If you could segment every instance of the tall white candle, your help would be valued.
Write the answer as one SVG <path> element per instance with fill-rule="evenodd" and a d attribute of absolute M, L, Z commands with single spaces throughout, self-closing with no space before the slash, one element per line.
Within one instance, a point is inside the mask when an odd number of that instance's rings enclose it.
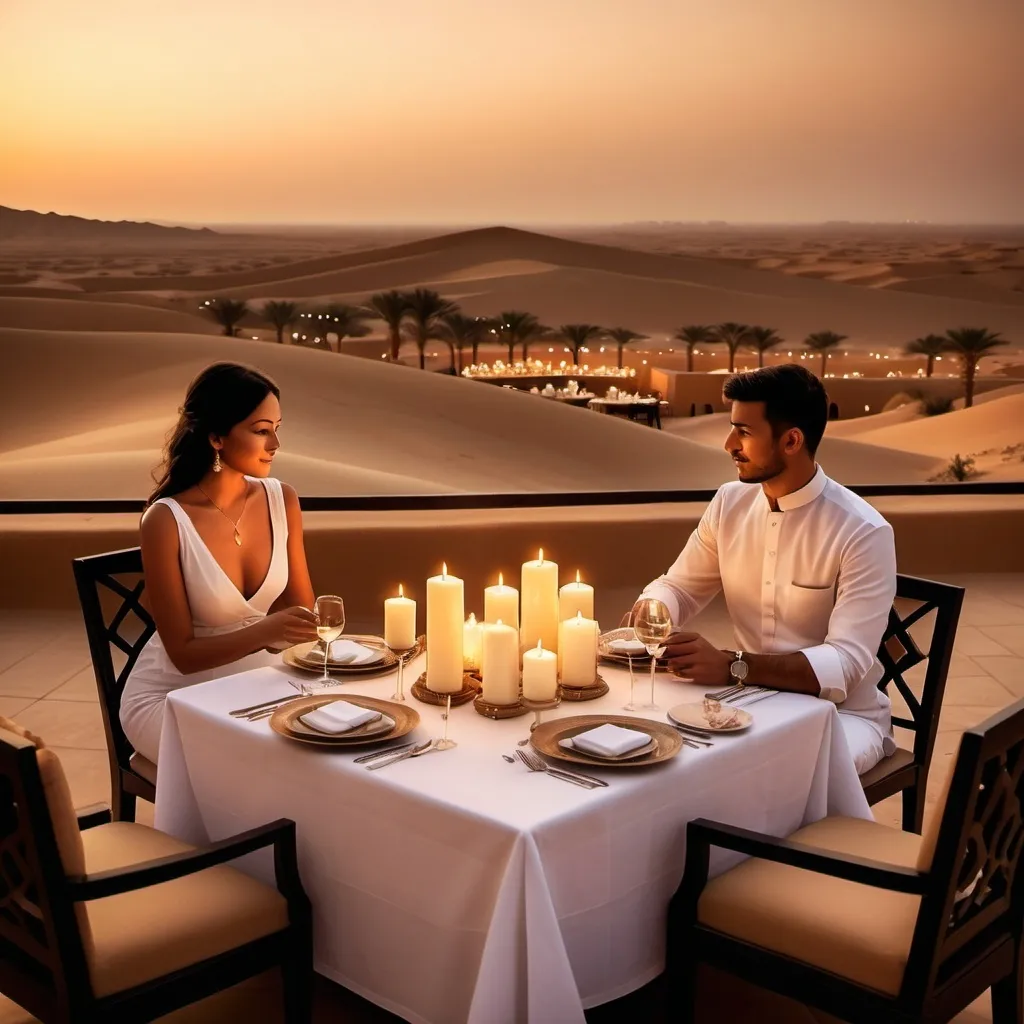
<path fill-rule="evenodd" d="M 485 701 L 498 705 L 515 705 L 519 699 L 519 635 L 517 630 L 504 624 L 499 620 L 496 624 L 485 624 L 481 637 L 484 669 L 482 685 L 482 696 Z"/>
<path fill-rule="evenodd" d="M 445 564 L 440 575 L 427 579 L 427 653 L 426 684 L 429 689 L 441 693 L 455 693 L 463 688 L 463 649 L 464 589 L 462 579 L 449 575 Z"/>
<path fill-rule="evenodd" d="M 406 650 L 414 646 L 416 641 L 416 602 L 404 596 L 404 588 L 400 583 L 398 596 L 386 599 L 384 603 L 384 639 L 387 646 L 395 650 Z"/>
<path fill-rule="evenodd" d="M 480 667 L 481 643 L 481 626 L 477 621 L 474 613 L 471 613 L 463 628 L 463 663 L 466 671 L 477 671 Z"/>
<path fill-rule="evenodd" d="M 526 651 L 523 656 L 522 671 L 522 693 L 524 700 L 528 700 L 540 702 L 553 700 L 557 692 L 557 659 L 554 653 L 542 649 L 539 641 L 537 647 Z"/>
<path fill-rule="evenodd" d="M 504 585 L 503 574 L 499 573 L 499 584 L 486 587 L 484 591 L 484 600 L 485 622 L 494 623 L 500 619 L 503 623 L 518 628 L 519 624 L 519 591 L 515 588 Z"/>
<path fill-rule="evenodd" d="M 540 549 L 537 560 L 522 563 L 522 616 L 520 630 L 522 644 L 526 647 L 534 647 L 539 639 L 542 643 L 543 648 L 552 651 L 558 650 L 558 564 L 544 559 L 543 549 Z"/>
<path fill-rule="evenodd" d="M 561 587 L 559 593 L 559 622 L 575 617 L 580 612 L 584 618 L 594 619 L 594 588 L 580 581 L 580 571 L 576 571 L 576 581 Z"/>
<path fill-rule="evenodd" d="M 597 674 L 597 650 L 598 628 L 596 622 L 577 613 L 576 618 L 568 619 L 561 624 L 562 648 L 560 652 L 561 666 L 561 680 L 563 685 L 580 687 L 593 685 Z"/>

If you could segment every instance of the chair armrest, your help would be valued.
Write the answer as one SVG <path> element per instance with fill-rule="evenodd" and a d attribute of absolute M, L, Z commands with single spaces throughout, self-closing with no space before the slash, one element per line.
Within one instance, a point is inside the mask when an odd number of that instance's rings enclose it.
<path fill-rule="evenodd" d="M 83 876 L 70 876 L 65 880 L 69 897 L 72 901 L 90 901 L 137 890 L 196 873 L 237 858 L 267 846 L 294 843 L 294 822 L 288 819 L 281 819 L 203 848 L 121 868 Z"/>
<path fill-rule="evenodd" d="M 111 822 L 111 812 L 108 805 L 101 803 L 97 803 L 75 811 L 80 832 L 81 831 Z"/>
<path fill-rule="evenodd" d="M 687 845 L 695 843 L 705 848 L 712 846 L 735 851 L 759 858 L 887 890 L 920 895 L 926 891 L 929 876 L 914 869 L 902 867 L 883 862 L 814 847 L 705 819 L 694 819 L 687 826 Z"/>

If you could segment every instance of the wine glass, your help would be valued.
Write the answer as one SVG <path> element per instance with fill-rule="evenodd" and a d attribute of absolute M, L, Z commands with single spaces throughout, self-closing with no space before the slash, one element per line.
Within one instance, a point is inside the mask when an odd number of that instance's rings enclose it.
<path fill-rule="evenodd" d="M 671 635 L 673 628 L 670 611 L 664 603 L 654 598 L 642 598 L 635 604 L 631 617 L 636 636 L 644 645 L 651 658 L 650 672 L 651 694 L 650 702 L 642 706 L 653 711 L 658 709 L 654 694 L 657 659 L 664 651 L 663 643 Z"/>
<path fill-rule="evenodd" d="M 331 687 L 338 684 L 329 675 L 327 670 L 331 643 L 342 635 L 345 624 L 345 612 L 343 599 L 334 595 L 325 595 L 317 598 L 313 609 L 316 620 L 317 635 L 324 644 L 324 674 L 317 682 L 320 687 Z"/>

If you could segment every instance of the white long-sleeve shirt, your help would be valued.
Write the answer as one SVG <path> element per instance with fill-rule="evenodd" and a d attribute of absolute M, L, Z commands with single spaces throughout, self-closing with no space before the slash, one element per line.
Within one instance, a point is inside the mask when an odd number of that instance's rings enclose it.
<path fill-rule="evenodd" d="M 818 679 L 821 696 L 836 703 L 841 711 L 868 720 L 880 733 L 886 755 L 892 752 L 890 699 L 876 687 L 883 671 L 876 655 L 897 590 L 893 529 L 872 506 L 818 469 L 804 488 L 778 499 L 779 512 L 773 512 L 761 486 L 737 481 L 721 486 L 671 568 L 642 592 L 668 605 L 676 625 L 683 626 L 723 590 L 739 648 L 754 654 L 804 653 Z"/>

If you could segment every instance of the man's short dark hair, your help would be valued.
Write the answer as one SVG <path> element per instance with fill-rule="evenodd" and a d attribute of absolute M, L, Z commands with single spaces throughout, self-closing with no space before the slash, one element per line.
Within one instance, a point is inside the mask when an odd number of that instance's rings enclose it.
<path fill-rule="evenodd" d="M 828 399 L 823 384 L 817 376 L 798 364 L 783 364 L 741 373 L 729 379 L 725 384 L 723 391 L 725 400 L 743 402 L 764 402 L 765 416 L 772 427 L 773 434 L 777 439 L 785 430 L 796 427 L 802 431 L 808 452 L 813 456 L 816 452 L 826 428 L 828 413 Z"/>

